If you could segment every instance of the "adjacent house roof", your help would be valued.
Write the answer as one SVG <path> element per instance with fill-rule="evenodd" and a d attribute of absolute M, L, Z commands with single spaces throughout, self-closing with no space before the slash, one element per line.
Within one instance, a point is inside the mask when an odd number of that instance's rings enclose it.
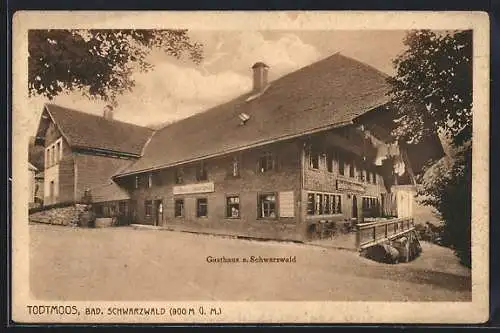
<path fill-rule="evenodd" d="M 97 187 L 91 188 L 92 202 L 97 203 L 111 201 L 126 200 L 131 199 L 127 191 L 112 181 L 108 183 Z"/>
<path fill-rule="evenodd" d="M 148 128 L 115 120 L 108 120 L 101 116 L 91 114 L 53 104 L 46 104 L 42 116 L 49 114 L 70 146 L 74 148 L 88 148 L 128 154 L 140 156 L 143 148 L 148 139 L 152 136 L 153 130 Z M 41 121 L 37 133 L 38 138 L 43 137 L 44 129 L 43 121 Z"/>
<path fill-rule="evenodd" d="M 212 157 L 231 152 L 349 124 L 357 117 L 364 113 L 387 103 L 389 86 L 386 82 L 386 75 L 370 66 L 339 54 L 334 55 L 305 67 L 271 82 L 267 90 L 255 99 L 247 99 L 251 92 L 238 97 L 226 103 L 167 126 L 156 132 L 146 146 L 142 157 L 123 171 L 118 176 L 171 166 L 199 159 Z M 250 117 L 243 125 L 239 117 L 243 112 Z"/>

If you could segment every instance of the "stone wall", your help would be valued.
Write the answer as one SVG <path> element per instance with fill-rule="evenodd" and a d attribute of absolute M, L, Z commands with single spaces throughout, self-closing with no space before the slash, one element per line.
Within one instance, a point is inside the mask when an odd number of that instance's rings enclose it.
<path fill-rule="evenodd" d="M 59 225 L 76 226 L 80 215 L 84 210 L 87 205 L 77 204 L 72 206 L 53 208 L 37 212 L 29 215 L 29 221 L 31 222 L 51 224 Z"/>

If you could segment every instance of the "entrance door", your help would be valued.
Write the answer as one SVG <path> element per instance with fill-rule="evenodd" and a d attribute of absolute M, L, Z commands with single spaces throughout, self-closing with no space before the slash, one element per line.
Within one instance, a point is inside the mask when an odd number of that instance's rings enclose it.
<path fill-rule="evenodd" d="M 356 195 L 352 195 L 352 217 L 356 219 L 358 218 L 358 212 L 357 199 Z"/>
<path fill-rule="evenodd" d="M 155 226 L 160 226 L 158 225 L 162 224 L 163 216 L 163 205 L 162 200 L 155 200 L 155 222 Z"/>

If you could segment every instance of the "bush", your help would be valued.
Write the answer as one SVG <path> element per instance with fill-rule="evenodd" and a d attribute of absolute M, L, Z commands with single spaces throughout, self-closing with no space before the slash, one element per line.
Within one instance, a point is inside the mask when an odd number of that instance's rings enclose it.
<path fill-rule="evenodd" d="M 441 244 L 452 248 L 462 264 L 471 268 L 471 219 L 472 149 L 470 143 L 452 152 L 452 154 L 443 159 L 431 167 L 426 173 L 423 180 L 423 187 L 419 192 L 428 197 L 421 203 L 432 206 L 439 212 L 444 224 L 440 232 L 441 240 Z"/>

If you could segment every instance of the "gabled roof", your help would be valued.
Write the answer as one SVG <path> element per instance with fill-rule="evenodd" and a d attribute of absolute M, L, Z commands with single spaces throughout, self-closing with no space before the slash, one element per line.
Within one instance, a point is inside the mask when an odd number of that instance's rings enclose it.
<path fill-rule="evenodd" d="M 119 153 L 125 153 L 137 156 L 141 155 L 142 149 L 153 133 L 153 130 L 148 128 L 115 120 L 108 120 L 103 117 L 60 106 L 53 104 L 46 104 L 43 111 L 42 116 L 48 114 L 72 148 L 81 148 L 102 150 Z M 43 127 L 41 120 L 37 133 L 37 137 L 43 136 Z"/>
<path fill-rule="evenodd" d="M 118 176 L 171 166 L 203 158 L 207 158 L 272 142 L 349 124 L 358 116 L 379 106 L 386 104 L 388 100 L 386 93 L 389 89 L 386 79 L 387 75 L 363 63 L 339 54 L 334 55 L 305 67 L 271 82 L 266 91 L 256 98 L 246 101 L 250 94 L 245 94 L 226 103 L 167 126 L 155 133 L 145 148 L 143 156 L 129 167 L 121 172 Z M 251 117 L 243 126 L 239 117 L 242 112 Z"/>

